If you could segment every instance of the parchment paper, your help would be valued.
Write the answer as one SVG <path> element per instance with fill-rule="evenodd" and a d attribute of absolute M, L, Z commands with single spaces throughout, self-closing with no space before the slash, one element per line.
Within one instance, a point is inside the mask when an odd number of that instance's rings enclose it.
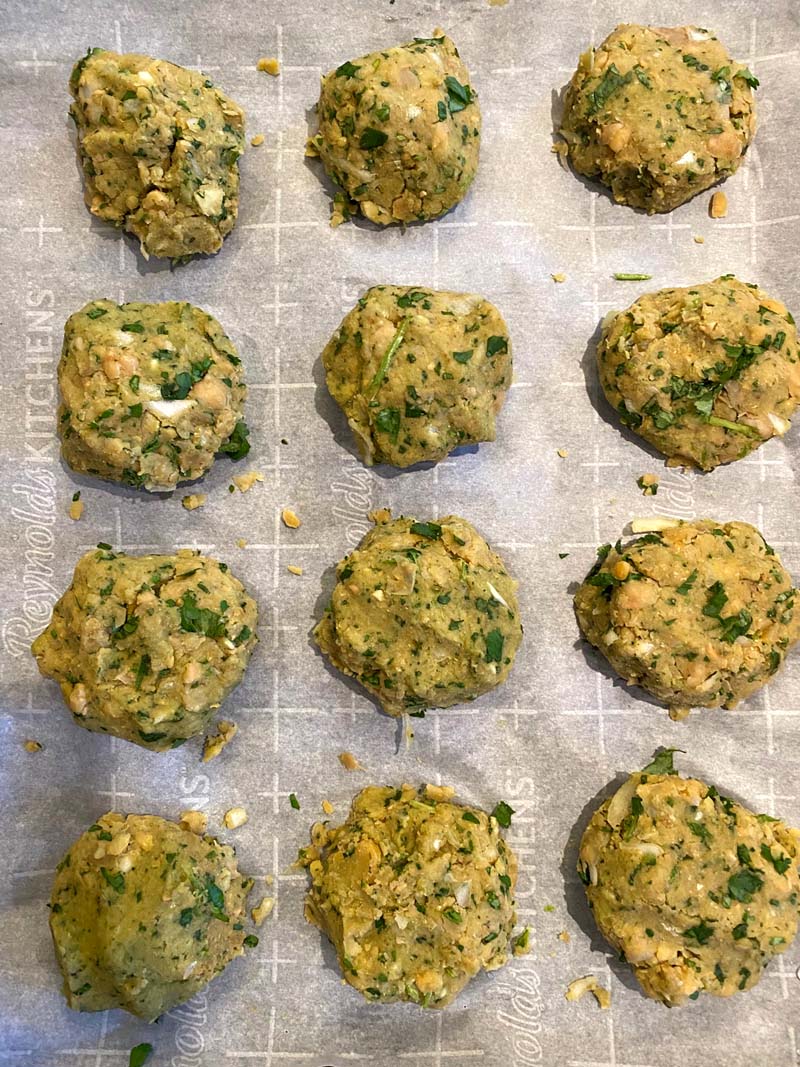
<path fill-rule="evenodd" d="M 355 1064 L 431 1067 L 559 1065 L 796 1065 L 800 1028 L 799 947 L 787 951 L 753 992 L 725 1001 L 709 997 L 676 1012 L 646 1000 L 594 931 L 574 869 L 576 836 L 616 776 L 643 765 L 660 744 L 686 749 L 680 767 L 800 826 L 800 657 L 740 710 L 696 713 L 683 725 L 620 683 L 579 641 L 569 595 L 603 541 L 615 540 L 632 516 L 653 512 L 754 521 L 800 578 L 797 490 L 800 430 L 764 446 L 750 459 L 701 477 L 664 470 L 658 457 L 622 433 L 598 397 L 591 340 L 602 315 L 649 288 L 692 283 L 730 271 L 761 284 L 800 311 L 796 150 L 799 129 L 800 27 L 792 0 L 708 2 L 488 2 L 230 0 L 226 3 L 5 2 L 0 48 L 3 91 L 0 291 L 4 344 L 0 428 L 2 452 L 2 867 L 0 1062 L 21 1067 L 125 1065 L 132 1045 L 151 1040 L 157 1067 Z M 465 800 L 490 808 L 502 797 L 517 809 L 509 836 L 520 857 L 519 918 L 532 925 L 532 955 L 477 981 L 444 1013 L 368 1004 L 341 982 L 330 949 L 302 917 L 304 878 L 288 868 L 327 798 L 339 819 L 364 783 L 450 782 Z M 223 709 L 241 731 L 221 758 L 202 766 L 197 742 L 162 756 L 75 728 L 53 683 L 40 678 L 27 648 L 68 582 L 79 554 L 101 540 L 132 552 L 199 546 L 227 561 L 260 601 L 262 639 L 244 682 Z M 76 837 L 108 808 L 173 816 L 192 805 L 208 811 L 212 831 L 233 803 L 248 808 L 248 824 L 231 834 L 243 869 L 261 878 L 252 900 L 275 894 L 278 906 L 260 931 L 261 943 L 191 1003 L 150 1027 L 120 1012 L 81 1016 L 66 1009 L 48 935 L 46 907 L 54 865 Z M 308 637 L 332 585 L 331 567 L 366 530 L 365 512 L 379 505 L 423 518 L 460 511 L 492 541 L 518 579 L 527 637 L 508 684 L 471 706 L 426 716 L 409 751 L 397 746 L 397 725 L 325 666 Z M 236 469 L 223 459 L 197 489 L 209 493 L 209 505 L 190 515 L 179 502 L 82 480 L 61 466 L 54 432 L 55 370 L 66 316 L 94 297 L 191 300 L 219 318 L 239 347 L 247 370 L 253 451 Z M 745 166 L 727 185 L 729 216 L 710 221 L 707 193 L 665 218 L 635 214 L 560 168 L 551 151 L 552 110 L 581 50 L 623 21 L 710 25 L 759 78 L 760 129 Z M 248 110 L 248 138 L 263 131 L 267 144 L 244 155 L 240 222 L 219 256 L 175 269 L 141 260 L 132 243 L 85 210 L 67 107 L 71 63 L 93 45 L 148 53 L 204 69 Z M 383 282 L 480 290 L 505 312 L 513 338 L 517 378 L 499 424 L 499 440 L 432 468 L 404 473 L 362 468 L 322 383 L 317 356 L 344 313 L 367 286 Z M 432 31 L 439 24 L 454 36 L 480 94 L 485 122 L 480 173 L 465 203 L 439 223 L 382 231 L 365 224 L 328 227 L 329 188 L 302 154 L 320 73 L 355 55 Z M 593 972 L 612 990 L 612 1010 L 563 1000 L 569 980 Z M 227 493 L 230 476 L 251 469 L 263 470 L 266 482 L 246 495 Z M 642 498 L 634 480 L 648 470 L 662 474 L 658 497 Z M 369 772 L 346 774 L 335 758 L 342 749 L 354 752 Z M 255 71 L 260 55 L 282 60 L 279 79 Z M 649 284 L 614 282 L 614 271 L 651 272 Z M 283 506 L 292 506 L 304 524 L 291 532 L 277 518 Z M 87 506 L 81 522 L 66 517 L 76 489 Z M 26 738 L 44 743 L 37 755 L 23 750 Z"/>

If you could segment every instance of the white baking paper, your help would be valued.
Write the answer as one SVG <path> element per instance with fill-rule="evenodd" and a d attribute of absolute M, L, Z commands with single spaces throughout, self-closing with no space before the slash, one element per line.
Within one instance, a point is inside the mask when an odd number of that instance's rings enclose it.
<path fill-rule="evenodd" d="M 569 595 L 603 541 L 614 541 L 633 515 L 654 513 L 754 521 L 800 578 L 800 429 L 765 445 L 749 459 L 702 477 L 663 469 L 661 459 L 621 431 L 598 398 L 591 343 L 602 315 L 631 302 L 642 289 L 685 284 L 733 271 L 800 308 L 797 148 L 800 131 L 800 21 L 794 0 L 667 2 L 373 0 L 194 2 L 7 0 L 0 5 L 3 197 L 0 225 L 3 359 L 0 404 L 2 716 L 2 916 L 0 923 L 0 1063 L 17 1067 L 125 1067 L 130 1047 L 149 1040 L 155 1067 L 249 1066 L 578 1067 L 797 1067 L 800 1038 L 800 948 L 789 949 L 753 991 L 726 1001 L 708 997 L 674 1012 L 646 999 L 594 930 L 574 869 L 576 842 L 589 813 L 617 776 L 643 765 L 660 744 L 686 749 L 678 764 L 756 807 L 800 825 L 800 658 L 740 710 L 698 712 L 682 724 L 619 682 L 579 640 Z M 411 1005 L 370 1006 L 340 980 L 331 949 L 302 916 L 304 877 L 288 868 L 327 798 L 339 820 L 363 784 L 404 781 L 450 783 L 464 800 L 490 809 L 501 798 L 517 809 L 509 836 L 520 858 L 519 920 L 532 926 L 532 954 L 474 982 L 446 1012 L 424 1012 Z M 227 561 L 259 600 L 261 642 L 245 679 L 223 710 L 241 729 L 221 758 L 203 766 L 198 743 L 160 755 L 75 728 L 54 683 L 40 678 L 28 650 L 82 552 L 100 540 L 134 553 L 195 545 Z M 53 866 L 76 837 L 108 808 L 175 816 L 192 805 L 208 812 L 212 831 L 234 803 L 250 812 L 246 826 L 221 836 L 236 843 L 242 868 L 260 878 L 252 902 L 268 893 L 278 900 L 256 950 L 234 963 L 204 994 L 151 1027 L 120 1012 L 81 1015 L 66 1008 L 46 927 Z M 527 637 L 509 681 L 488 698 L 417 721 L 414 746 L 398 748 L 398 725 L 325 665 L 308 636 L 332 586 L 332 566 L 366 531 L 366 512 L 379 505 L 422 518 L 461 512 L 494 544 L 518 579 Z M 189 299 L 218 317 L 238 346 L 247 370 L 253 451 L 237 468 L 223 458 L 197 490 L 209 493 L 208 506 L 189 514 L 174 496 L 149 496 L 76 477 L 59 462 L 55 426 L 55 372 L 66 316 L 97 296 L 123 300 Z M 553 113 L 580 51 L 624 21 L 711 26 L 759 78 L 760 131 L 741 171 L 726 184 L 729 215 L 710 221 L 707 193 L 668 216 L 648 217 L 621 206 L 562 168 L 551 152 Z M 243 157 L 240 222 L 218 256 L 175 269 L 140 257 L 131 241 L 90 216 L 83 203 L 65 86 L 74 60 L 96 46 L 149 53 L 203 69 L 248 110 L 248 134 L 266 138 Z M 511 328 L 517 378 L 499 422 L 498 440 L 431 468 L 404 472 L 362 467 L 322 381 L 318 353 L 361 291 L 381 282 L 481 291 L 501 308 Z M 438 25 L 454 36 L 480 94 L 484 121 L 481 169 L 467 200 L 443 220 L 402 230 L 355 224 L 328 228 L 329 187 L 303 153 L 321 73 L 352 57 L 432 31 Z M 612 991 L 611 1011 L 563 999 L 569 981 L 592 972 Z M 246 495 L 228 493 L 231 474 L 261 470 L 266 480 Z M 643 499 L 635 478 L 648 471 L 662 474 L 658 496 Z M 368 770 L 346 774 L 335 757 L 352 751 Z M 651 273 L 647 284 L 614 282 L 615 270 Z M 255 70 L 261 55 L 281 60 L 278 79 Z M 79 523 L 66 515 L 77 488 L 86 507 Z M 287 505 L 303 519 L 293 532 L 278 520 Z M 43 752 L 26 753 L 24 740 L 39 739 Z"/>

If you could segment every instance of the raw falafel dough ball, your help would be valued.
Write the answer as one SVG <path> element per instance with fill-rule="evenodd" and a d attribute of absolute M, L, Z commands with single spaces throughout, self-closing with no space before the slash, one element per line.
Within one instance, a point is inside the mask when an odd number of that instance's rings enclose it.
<path fill-rule="evenodd" d="M 385 509 L 374 514 L 376 525 L 336 567 L 337 580 L 329 605 L 313 634 L 319 647 L 335 667 L 356 679 L 378 699 L 386 713 L 395 716 L 426 707 L 447 707 L 475 699 L 506 680 L 523 635 L 516 598 L 517 582 L 507 573 L 503 561 L 465 519 L 450 515 L 430 523 L 404 517 L 394 520 Z"/>
<path fill-rule="evenodd" d="M 244 934 L 245 902 L 253 881 L 238 872 L 234 849 L 209 836 L 201 836 L 164 819 L 149 815 L 123 815 L 110 811 L 82 835 L 59 863 L 50 901 L 50 926 L 68 1005 L 79 1012 L 119 1008 L 150 1021 L 198 993 L 255 939 Z"/>
<path fill-rule="evenodd" d="M 732 707 L 767 683 L 800 637 L 800 619 L 795 610 L 796 589 L 778 557 L 756 528 L 741 522 L 720 523 L 697 519 L 645 534 L 626 545 L 602 546 L 597 563 L 576 593 L 575 607 L 581 631 L 629 684 L 636 684 L 668 705 L 672 718 L 683 718 L 692 707 Z"/>
<path fill-rule="evenodd" d="M 43 675 L 56 679 L 76 723 L 92 731 L 108 733 L 156 751 L 171 749 L 203 731 L 216 709 L 241 680 L 256 642 L 257 605 L 224 564 L 185 548 L 172 555 L 129 556 L 102 547 L 83 556 L 76 567 L 72 583 L 54 607 L 49 626 L 34 642 L 31 650 Z"/>
<path fill-rule="evenodd" d="M 94 48 L 74 66 L 69 85 L 74 101 L 69 111 L 77 127 L 79 153 L 85 177 L 85 200 L 93 214 L 137 236 L 144 256 L 182 258 L 201 253 L 216 253 L 235 224 L 238 210 L 239 185 L 238 160 L 244 150 L 244 112 L 201 73 L 147 55 L 117 53 Z"/>
<path fill-rule="evenodd" d="M 351 211 L 358 210 L 371 221 L 383 225 L 427 220 L 444 214 L 463 199 L 474 177 L 478 166 L 481 116 L 476 94 L 469 84 L 469 75 L 452 40 L 445 35 L 416 40 L 349 61 L 323 77 L 318 105 L 319 133 L 309 141 L 308 154 L 319 155 L 330 178 L 344 191 L 333 222 L 343 221 Z"/>
<path fill-rule="evenodd" d="M 711 32 L 694 27 L 669 28 L 620 25 L 598 47 L 583 54 L 567 90 L 561 130 L 572 164 L 579 173 L 608 185 L 617 201 L 652 212 L 668 212 L 736 171 L 756 129 L 753 90 L 759 82 L 743 65 L 732 60 L 719 40 Z"/>
<path fill-rule="evenodd" d="M 606 398 L 618 413 L 621 421 L 669 457 L 672 465 L 689 465 L 705 470 L 744 457 L 773 436 L 785 434 L 800 400 L 800 352 L 794 319 L 784 305 L 753 285 L 726 276 L 688 288 L 662 290 L 641 296 L 628 310 L 606 317 L 597 351 L 599 376 Z"/>
<path fill-rule="evenodd" d="M 61 395 L 58 419 L 63 459 L 76 471 L 156 492 L 173 490 L 178 483 L 199 478 L 211 467 L 218 452 L 224 451 L 238 459 L 250 449 L 242 413 L 246 390 L 236 349 L 215 318 L 186 302 L 116 304 L 108 300 L 95 300 L 71 316 L 66 324 L 58 377 Z"/>
<path fill-rule="evenodd" d="M 346 415 L 365 463 L 383 462 L 402 468 L 423 461 L 438 461 L 459 445 L 495 440 L 495 417 L 503 405 L 512 377 L 512 352 L 506 324 L 496 307 L 478 295 L 393 286 L 377 286 L 368 290 L 344 319 L 322 354 L 329 391 Z"/>
<path fill-rule="evenodd" d="M 346 822 L 337 828 L 319 822 L 313 827 L 311 847 L 301 850 L 299 862 L 310 870 L 311 886 L 306 899 L 305 917 L 326 934 L 336 950 L 344 979 L 371 1002 L 412 1001 L 423 1007 L 444 1008 L 478 972 L 503 967 L 514 949 L 516 857 L 503 838 L 496 818 L 479 809 L 452 804 L 453 788 L 430 785 L 420 791 L 406 783 L 400 788 L 369 786 L 356 795 Z"/>
<path fill-rule="evenodd" d="M 797 932 L 800 909 L 800 835 L 778 820 L 755 814 L 699 780 L 681 778 L 672 770 L 671 752 L 661 753 L 647 769 L 634 775 L 595 812 L 582 838 L 578 866 L 595 919 L 602 934 L 630 965 L 648 997 L 676 1007 L 703 992 L 725 997 L 755 986 L 769 960 L 787 949 Z"/>

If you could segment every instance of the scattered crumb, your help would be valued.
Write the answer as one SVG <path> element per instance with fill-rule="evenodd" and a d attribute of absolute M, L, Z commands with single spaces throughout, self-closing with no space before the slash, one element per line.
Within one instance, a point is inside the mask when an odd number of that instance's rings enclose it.
<path fill-rule="evenodd" d="M 187 510 L 191 511 L 204 506 L 207 501 L 207 494 L 200 493 L 198 494 L 190 494 L 182 498 L 182 506 Z"/>
<path fill-rule="evenodd" d="M 564 273 L 554 273 L 550 275 L 552 279 L 555 283 L 564 283 L 567 279 L 567 275 Z"/>
<path fill-rule="evenodd" d="M 251 910 L 251 917 L 256 926 L 260 927 L 273 910 L 275 903 L 274 897 L 264 897 L 257 906 Z"/>
<path fill-rule="evenodd" d="M 335 809 L 329 800 L 324 799 L 321 805 L 323 812 L 327 815 L 331 815 Z"/>
<path fill-rule="evenodd" d="M 263 134 L 256 134 L 251 140 L 251 146 L 258 147 L 264 144 L 265 138 Z"/>
<path fill-rule="evenodd" d="M 425 795 L 432 800 L 439 802 L 449 802 L 455 795 L 455 788 L 448 786 L 441 786 L 428 783 L 425 787 Z"/>
<path fill-rule="evenodd" d="M 282 520 L 287 527 L 291 529 L 298 529 L 301 525 L 301 520 L 291 509 L 285 508 L 282 511 L 281 516 Z"/>
<path fill-rule="evenodd" d="M 244 474 L 235 476 L 231 479 L 233 483 L 240 492 L 244 493 L 248 491 L 257 483 L 264 481 L 264 475 L 259 471 L 251 471 Z"/>
<path fill-rule="evenodd" d="M 290 805 L 294 810 L 300 810 L 301 806 L 299 801 L 295 793 L 291 792 L 288 797 Z"/>
<path fill-rule="evenodd" d="M 228 829 L 235 829 L 243 825 L 248 819 L 248 815 L 244 807 L 240 806 L 235 806 L 224 813 L 223 820 L 224 826 Z"/>
<path fill-rule="evenodd" d="M 205 741 L 203 755 L 203 762 L 207 762 L 217 757 L 228 743 L 232 740 L 238 730 L 238 726 L 233 722 L 225 720 L 221 720 L 218 724 L 218 731 L 216 735 L 207 737 Z"/>
<path fill-rule="evenodd" d="M 206 832 L 208 821 L 208 817 L 206 813 L 195 810 L 186 810 L 181 813 L 179 822 L 181 827 L 196 833 L 201 834 Z"/>
<path fill-rule="evenodd" d="M 563 559 L 567 558 L 570 554 L 571 553 L 565 552 L 559 552 L 558 555 L 559 559 Z M 552 907 L 551 905 L 551 910 L 555 910 Z M 547 908 L 544 909 L 547 910 Z"/>
<path fill-rule="evenodd" d="M 530 929 L 527 926 L 518 936 L 513 939 L 512 948 L 512 954 L 516 957 L 522 956 L 526 954 L 530 951 Z"/>
<path fill-rule="evenodd" d="M 339 754 L 338 759 L 343 768 L 348 771 L 364 770 L 364 768 L 353 754 L 348 751 L 346 751 Z"/>
<path fill-rule="evenodd" d="M 569 932 L 567 930 L 563 930 L 559 932 L 558 937 L 559 940 L 565 943 L 569 943 L 571 939 Z"/>
<path fill-rule="evenodd" d="M 609 1009 L 611 1002 L 611 995 L 609 991 L 599 984 L 597 979 L 593 974 L 571 981 L 565 994 L 565 998 L 569 1001 L 577 1001 L 588 992 L 592 993 L 602 1010 Z"/>
<path fill-rule="evenodd" d="M 247 541 L 243 538 L 239 538 L 236 542 L 237 548 L 244 549 L 247 545 Z"/>
<path fill-rule="evenodd" d="M 709 216 L 714 219 L 723 218 L 727 215 L 728 204 L 726 195 L 723 191 L 719 190 L 712 195 L 709 205 Z"/>
<path fill-rule="evenodd" d="M 295 565 L 288 565 L 287 568 L 288 572 L 294 575 L 302 575 L 303 573 L 302 567 Z"/>
<path fill-rule="evenodd" d="M 84 509 L 84 504 L 80 498 L 80 490 L 73 495 L 68 514 L 72 520 L 77 521 L 81 519 Z"/>
<path fill-rule="evenodd" d="M 699 235 L 695 235 L 693 239 L 696 244 L 703 244 L 705 243 L 705 239 L 704 237 Z"/>
<path fill-rule="evenodd" d="M 649 473 L 641 475 L 637 480 L 637 484 L 644 496 L 654 496 L 658 493 L 659 479 L 657 475 Z"/>
<path fill-rule="evenodd" d="M 498 7 L 505 6 L 508 2 L 508 0 L 488 0 L 490 6 L 494 7 Z"/>
<path fill-rule="evenodd" d="M 378 508 L 368 513 L 368 519 L 376 524 L 388 523 L 391 519 L 391 509 L 387 508 Z"/>
<path fill-rule="evenodd" d="M 550 904 L 544 906 L 543 910 L 547 913 L 551 913 L 555 912 L 556 909 L 554 905 Z"/>
<path fill-rule="evenodd" d="M 557 451 L 557 455 L 561 458 L 563 459 L 568 457 L 568 451 L 565 449 L 558 449 Z"/>
<path fill-rule="evenodd" d="M 274 884 L 274 876 L 271 874 L 266 874 L 264 878 L 265 883 L 270 886 Z"/>
<path fill-rule="evenodd" d="M 280 64 L 277 58 L 269 57 L 261 57 L 257 63 L 257 70 L 267 73 L 274 77 L 278 76 L 280 72 Z"/>
<path fill-rule="evenodd" d="M 34 753 L 42 750 L 43 746 L 41 742 L 33 739 L 26 739 L 23 746 L 27 752 Z"/>

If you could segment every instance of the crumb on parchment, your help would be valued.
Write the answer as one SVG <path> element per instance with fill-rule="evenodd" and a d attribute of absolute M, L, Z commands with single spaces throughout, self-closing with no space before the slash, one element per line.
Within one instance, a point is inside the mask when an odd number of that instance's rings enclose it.
<path fill-rule="evenodd" d="M 208 817 L 206 813 L 196 810 L 186 810 L 181 812 L 179 824 L 182 828 L 193 832 L 199 834 L 205 833 L 208 823 Z"/>
<path fill-rule="evenodd" d="M 341 765 L 344 769 L 348 771 L 363 770 L 364 768 L 353 754 L 348 751 L 346 751 L 339 754 L 338 758 Z"/>
<path fill-rule="evenodd" d="M 567 274 L 560 272 L 551 274 L 552 280 L 556 283 L 564 283 L 567 279 Z"/>
<path fill-rule="evenodd" d="M 561 458 L 563 459 L 568 457 L 568 451 L 565 449 L 558 449 L 557 451 L 557 455 Z"/>
<path fill-rule="evenodd" d="M 183 507 L 187 510 L 191 511 L 204 506 L 207 501 L 207 494 L 201 493 L 196 494 L 190 494 L 183 497 L 181 502 Z"/>
<path fill-rule="evenodd" d="M 258 134 L 251 138 L 250 144 L 254 147 L 258 147 L 264 144 L 265 140 L 265 136 L 262 134 Z"/>
<path fill-rule="evenodd" d="M 333 804 L 325 798 L 321 804 L 323 812 L 327 815 L 331 815 L 334 810 Z"/>
<path fill-rule="evenodd" d="M 693 239 L 696 244 L 703 244 L 705 243 L 705 239 L 703 236 L 699 235 L 695 235 Z"/>
<path fill-rule="evenodd" d="M 264 72 L 276 78 L 280 73 L 280 63 L 278 59 L 273 57 L 262 57 L 258 59 L 256 66 L 258 71 Z"/>
<path fill-rule="evenodd" d="M 644 496 L 654 496 L 658 493 L 659 479 L 657 475 L 650 473 L 646 473 L 637 478 L 637 484 Z"/>
<path fill-rule="evenodd" d="M 25 739 L 23 746 L 26 751 L 30 753 L 34 753 L 42 750 L 43 746 L 42 743 L 34 739 Z"/>
<path fill-rule="evenodd" d="M 569 943 L 571 939 L 569 932 L 566 930 L 561 930 L 558 935 L 559 940 L 565 943 Z"/>
<path fill-rule="evenodd" d="M 244 474 L 233 476 L 231 480 L 241 493 L 247 492 L 256 484 L 264 481 L 264 476 L 262 472 L 258 471 L 250 471 Z"/>
<path fill-rule="evenodd" d="M 256 926 L 260 927 L 273 911 L 275 903 L 274 897 L 264 897 L 257 906 L 251 909 L 251 917 Z"/>
<path fill-rule="evenodd" d="M 73 521 L 77 521 L 81 519 L 84 509 L 84 502 L 80 499 L 81 495 L 80 491 L 77 491 L 73 496 L 68 511 L 68 515 Z"/>
<path fill-rule="evenodd" d="M 207 762 L 217 757 L 232 739 L 238 731 L 238 726 L 233 722 L 226 720 L 220 720 L 217 726 L 217 734 L 210 736 L 205 739 L 202 761 Z"/>
<path fill-rule="evenodd" d="M 284 508 L 282 511 L 281 516 L 284 525 L 291 529 L 298 529 L 301 525 L 301 521 L 294 511 L 288 508 Z"/>
<path fill-rule="evenodd" d="M 239 538 L 236 542 L 236 546 L 241 549 L 244 549 L 247 545 L 247 541 L 243 538 Z"/>
<path fill-rule="evenodd" d="M 726 194 L 722 190 L 717 190 L 711 197 L 709 205 L 709 214 L 711 218 L 716 219 L 723 218 L 727 215 L 728 203 Z"/>
<path fill-rule="evenodd" d="M 611 1007 L 611 995 L 609 990 L 599 984 L 597 978 L 593 975 L 588 975 L 571 981 L 565 994 L 565 998 L 569 1001 L 579 1001 L 588 991 L 593 994 L 601 1009 L 605 1010 Z"/>
<path fill-rule="evenodd" d="M 292 574 L 299 576 L 303 574 L 302 566 L 294 565 L 287 565 L 287 571 Z"/>
<path fill-rule="evenodd" d="M 246 809 L 242 806 L 234 806 L 226 811 L 223 816 L 223 825 L 228 829 L 235 829 L 241 826 L 248 821 L 248 815 Z"/>

